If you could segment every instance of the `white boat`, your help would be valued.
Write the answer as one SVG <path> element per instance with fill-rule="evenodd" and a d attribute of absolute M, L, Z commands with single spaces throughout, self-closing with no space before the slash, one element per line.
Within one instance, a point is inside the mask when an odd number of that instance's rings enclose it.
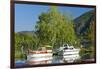
<path fill-rule="evenodd" d="M 33 51 L 29 51 L 27 57 L 27 62 L 32 64 L 33 62 L 33 64 L 42 63 L 48 63 L 53 59 L 52 54 L 53 56 L 52 51 L 53 50 L 48 50 L 44 49 L 46 50 L 41 50 Z"/>
<path fill-rule="evenodd" d="M 45 54 L 41 53 L 43 54 L 31 54 L 27 56 L 30 57 L 35 58 L 42 57 L 40 58 L 45 57 L 51 57 L 52 55 L 52 53 L 43 53 Z"/>
<path fill-rule="evenodd" d="M 79 48 L 74 48 L 74 46 L 69 46 L 68 44 L 64 44 L 66 45 L 63 45 L 63 47 L 60 47 L 59 52 L 60 50 L 59 54 L 65 56 L 66 55 L 70 56 L 68 55 L 72 55 L 77 54 L 75 55 L 79 54 L 80 50 Z"/>
<path fill-rule="evenodd" d="M 61 49 L 58 50 L 60 50 L 59 54 L 63 56 L 63 60 L 69 62 L 73 62 L 78 59 L 80 59 L 80 58 L 79 54 L 80 50 L 79 48 L 74 48 L 74 46 L 69 46 L 68 44 L 64 44 L 66 45 L 62 45 L 64 46 L 59 48 Z"/>

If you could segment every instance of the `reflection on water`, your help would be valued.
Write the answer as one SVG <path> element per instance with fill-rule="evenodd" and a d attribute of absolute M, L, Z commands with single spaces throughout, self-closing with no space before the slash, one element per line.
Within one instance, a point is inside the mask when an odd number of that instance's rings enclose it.
<path fill-rule="evenodd" d="M 54 56 L 52 62 L 54 64 L 63 63 L 63 57 L 61 56 Z"/>
<path fill-rule="evenodd" d="M 52 56 L 54 57 L 50 60 L 46 60 L 45 62 L 45 60 L 41 62 L 29 62 L 26 60 L 17 60 L 16 63 L 16 67 L 21 66 L 30 65 L 43 64 L 53 64 L 66 63 L 71 63 L 83 61 L 88 61 L 86 60 L 90 61 L 94 61 L 94 59 L 90 59 L 89 55 L 87 54 L 81 57 L 78 55 L 72 55 L 58 56 Z"/>
<path fill-rule="evenodd" d="M 70 63 L 76 62 L 77 60 L 77 63 L 80 58 L 81 57 L 77 54 L 72 55 L 64 56 L 64 58 L 63 58 L 65 62 Z"/>
<path fill-rule="evenodd" d="M 46 60 L 45 62 L 45 60 L 41 62 L 29 62 L 26 60 L 17 60 L 16 62 L 16 66 L 21 66 L 30 65 L 43 64 L 53 64 L 66 63 L 70 63 L 75 62 L 75 61 L 80 59 L 80 56 L 78 55 L 65 55 L 67 56 L 62 57 L 64 56 L 52 56 L 54 57 L 50 60 Z"/>

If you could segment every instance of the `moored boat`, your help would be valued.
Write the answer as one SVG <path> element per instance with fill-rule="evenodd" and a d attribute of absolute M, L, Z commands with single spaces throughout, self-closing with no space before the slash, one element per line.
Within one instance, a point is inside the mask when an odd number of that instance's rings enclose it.
<path fill-rule="evenodd" d="M 74 46 L 69 46 L 68 44 L 64 44 L 66 45 L 63 45 L 63 47 L 60 47 L 59 52 L 60 50 L 59 54 L 65 56 L 66 55 L 70 55 L 79 54 L 80 50 L 79 48 L 74 48 Z"/>
<path fill-rule="evenodd" d="M 28 53 L 27 58 L 27 62 L 32 64 L 43 63 L 47 63 L 51 62 L 52 58 L 53 60 L 52 54 L 53 56 L 52 51 L 52 50 L 43 49 L 45 50 L 41 49 L 43 50 L 30 51 Z"/>

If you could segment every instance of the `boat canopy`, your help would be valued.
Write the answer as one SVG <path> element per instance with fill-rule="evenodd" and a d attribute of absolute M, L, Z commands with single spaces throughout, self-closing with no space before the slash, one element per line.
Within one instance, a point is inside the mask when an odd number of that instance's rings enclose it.
<path fill-rule="evenodd" d="M 44 45 L 44 47 L 48 47 L 52 48 L 52 46 L 48 45 Z"/>

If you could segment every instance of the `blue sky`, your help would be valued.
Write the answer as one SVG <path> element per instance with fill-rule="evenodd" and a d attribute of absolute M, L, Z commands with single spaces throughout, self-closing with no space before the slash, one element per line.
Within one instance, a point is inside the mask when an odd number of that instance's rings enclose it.
<path fill-rule="evenodd" d="M 44 5 L 37 5 L 23 4 L 15 4 L 15 32 L 24 31 L 31 31 L 35 29 L 36 22 L 38 21 L 38 16 L 43 12 L 47 12 L 49 10 L 50 6 Z M 78 7 L 72 7 L 62 6 L 58 6 L 58 10 L 62 13 L 66 12 L 71 14 L 73 17 L 74 18 L 75 18 L 90 10 L 93 10 L 93 8 L 84 8 L 80 7 L 82 8 Z"/>

